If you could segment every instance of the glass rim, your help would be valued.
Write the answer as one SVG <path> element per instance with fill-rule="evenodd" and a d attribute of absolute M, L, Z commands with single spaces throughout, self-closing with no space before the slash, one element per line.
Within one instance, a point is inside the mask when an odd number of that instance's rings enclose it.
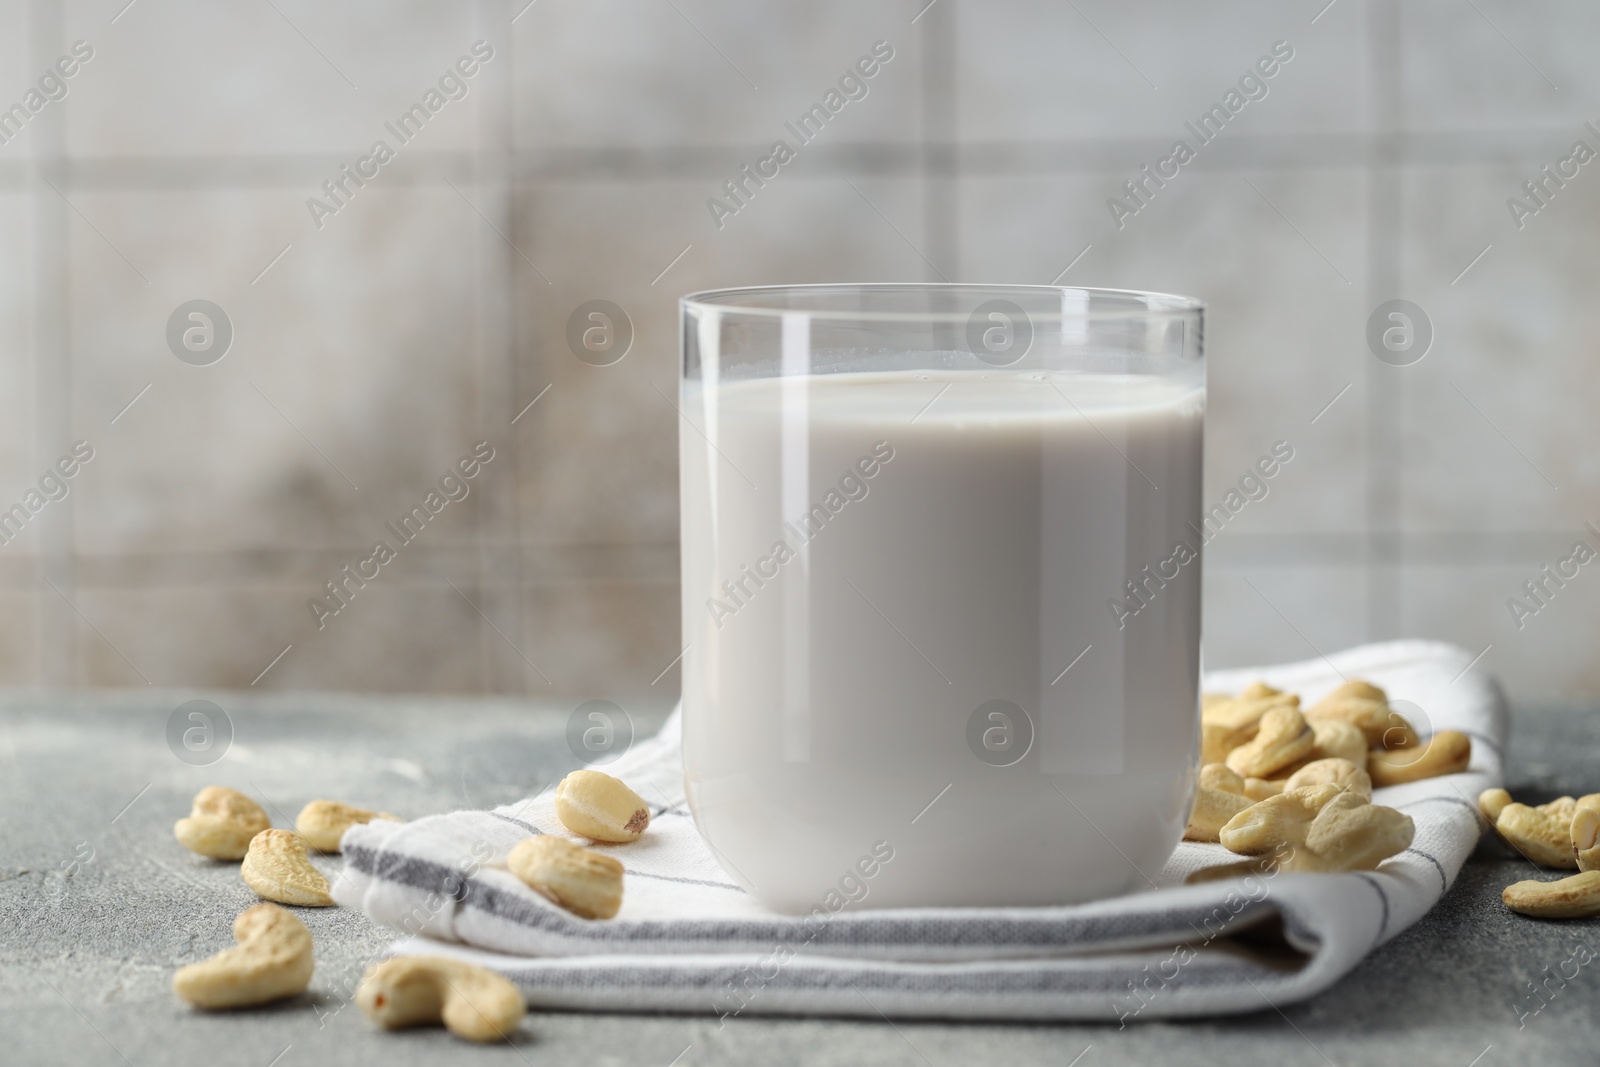
<path fill-rule="evenodd" d="M 819 296 L 850 293 L 967 292 L 975 295 L 1037 297 L 1047 294 L 1081 293 L 1088 298 L 1124 302 L 1126 306 L 1040 313 L 1028 312 L 1030 318 L 1046 321 L 1129 320 L 1187 316 L 1205 312 L 1205 302 L 1199 298 L 1162 292 L 1075 286 L 967 283 L 875 282 L 867 283 L 819 283 L 733 287 L 696 291 L 679 297 L 680 310 L 776 319 L 794 313 L 815 320 L 842 322 L 922 323 L 967 322 L 971 313 L 960 311 L 903 311 L 891 310 L 779 307 L 772 303 L 735 303 L 735 298 L 798 294 Z"/>

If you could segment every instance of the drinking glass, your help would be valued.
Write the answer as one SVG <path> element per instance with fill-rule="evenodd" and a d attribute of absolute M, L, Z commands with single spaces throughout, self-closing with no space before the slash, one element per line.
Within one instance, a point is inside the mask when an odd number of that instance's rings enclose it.
<path fill-rule="evenodd" d="M 741 288 L 683 297 L 680 464 L 683 636 L 683 744 L 687 797 L 700 832 L 731 875 L 767 906 L 793 913 L 896 906 L 1031 905 L 1085 901 L 1147 884 L 1182 836 L 1195 784 L 1199 723 L 1202 428 L 1205 398 L 1201 302 L 1176 295 L 1064 287 L 871 284 Z"/>

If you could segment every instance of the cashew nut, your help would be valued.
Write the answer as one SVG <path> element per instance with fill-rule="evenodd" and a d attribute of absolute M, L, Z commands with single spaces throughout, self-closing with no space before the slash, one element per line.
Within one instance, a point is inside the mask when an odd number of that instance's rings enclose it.
<path fill-rule="evenodd" d="M 1356 680 L 1342 684 L 1304 712 L 1307 720 L 1339 721 L 1355 726 L 1363 731 L 1369 747 L 1380 747 L 1383 743 L 1386 732 L 1395 726 L 1395 715 L 1389 710 L 1386 693 L 1364 681 Z"/>
<path fill-rule="evenodd" d="M 1330 719 L 1308 719 L 1314 735 L 1314 757 L 1319 759 L 1326 758 L 1340 758 L 1348 760 L 1358 766 L 1364 766 L 1368 749 L 1366 736 L 1359 728 L 1349 723 Z"/>
<path fill-rule="evenodd" d="M 317 907 L 331 906 L 334 902 L 329 894 L 329 885 L 325 877 L 310 863 L 305 842 L 297 833 L 281 829 L 267 829 L 253 838 L 241 865 L 241 874 L 246 884 L 263 898 L 286 904 Z"/>
<path fill-rule="evenodd" d="M 238 945 L 201 962 L 180 968 L 173 977 L 173 990 L 180 998 L 200 1008 L 219 1009 L 262 1004 L 299 994 L 308 987 L 314 968 L 312 936 L 301 920 L 273 904 L 261 903 L 244 910 L 233 922 L 233 933 Z"/>
<path fill-rule="evenodd" d="M 1325 696 L 1323 701 L 1335 701 L 1348 698 L 1367 700 L 1386 704 L 1388 699 L 1384 690 L 1364 680 L 1357 679 L 1346 681 Z"/>
<path fill-rule="evenodd" d="M 357 991 L 357 1001 L 368 1019 L 389 1030 L 442 1023 L 454 1036 L 477 1043 L 504 1040 L 518 1027 L 527 1007 L 521 993 L 507 978 L 484 968 L 444 957 L 406 956 L 383 960 L 368 969 Z"/>
<path fill-rule="evenodd" d="M 1370 869 L 1409 846 L 1414 834 L 1413 820 L 1394 809 L 1372 805 L 1360 793 L 1331 784 L 1298 787 L 1255 805 L 1233 818 L 1219 833 L 1223 845 L 1236 853 L 1260 857 L 1271 855 L 1276 867 L 1281 870 L 1326 872 Z"/>
<path fill-rule="evenodd" d="M 1245 780 L 1245 795 L 1257 800 L 1278 794 L 1291 787 L 1287 784 L 1304 770 L 1317 763 L 1330 759 L 1343 759 L 1343 757 L 1322 755 L 1315 746 L 1307 757 L 1279 769 L 1267 778 L 1249 778 Z M 1360 746 L 1359 755 L 1349 762 L 1358 767 L 1365 767 L 1367 753 L 1362 732 L 1344 724 L 1333 724 L 1350 730 Z M 1318 784 L 1313 781 L 1302 779 L 1296 785 Z M 1314 735 L 1317 729 L 1313 726 Z"/>
<path fill-rule="evenodd" d="M 1392 750 L 1371 752 L 1367 759 L 1367 769 L 1375 787 L 1386 787 L 1443 775 L 1458 773 L 1466 769 L 1471 758 L 1471 739 L 1466 735 L 1452 729 L 1436 732 L 1424 748 L 1404 747 Z"/>
<path fill-rule="evenodd" d="M 1422 739 L 1410 722 L 1390 707 L 1386 716 L 1386 724 L 1378 744 L 1380 748 L 1391 751 L 1419 748 L 1422 744 Z"/>
<path fill-rule="evenodd" d="M 1387 705 L 1380 702 L 1354 698 L 1345 698 L 1335 701 L 1325 700 L 1305 710 L 1304 714 L 1308 721 L 1341 722 L 1361 729 L 1369 748 L 1381 744 L 1383 733 L 1387 726 L 1386 717 Z"/>
<path fill-rule="evenodd" d="M 1305 765 L 1288 778 L 1284 785 L 1286 791 L 1308 786 L 1331 784 L 1370 800 L 1372 789 L 1372 782 L 1367 772 L 1355 763 L 1343 758 L 1327 758 L 1314 761 Z"/>
<path fill-rule="evenodd" d="M 1538 810 L 1552 816 L 1568 821 L 1573 817 L 1577 807 L 1577 799 L 1570 796 L 1562 796 L 1550 801 L 1536 806 Z"/>
<path fill-rule="evenodd" d="M 1201 756 L 1202 764 L 1222 763 L 1233 749 L 1246 742 L 1253 733 L 1253 727 L 1249 730 L 1240 730 L 1216 723 L 1201 722 Z"/>
<path fill-rule="evenodd" d="M 1219 763 L 1227 758 L 1227 754 L 1256 735 L 1256 727 L 1261 719 L 1261 713 L 1272 707 L 1272 701 L 1243 701 L 1234 697 L 1226 697 L 1200 706 L 1200 762 L 1205 763 Z"/>
<path fill-rule="evenodd" d="M 1341 793 L 1337 786 L 1319 785 L 1286 792 L 1256 803 L 1234 816 L 1219 832 L 1220 842 L 1233 853 L 1250 856 L 1268 855 L 1286 844 L 1296 847 L 1302 844 L 1310 823 L 1320 808 Z"/>
<path fill-rule="evenodd" d="M 244 857 L 253 836 L 270 826 L 270 821 L 264 810 L 249 797 L 235 790 L 219 786 L 210 786 L 201 790 L 194 799 L 190 816 L 177 821 L 173 829 L 177 840 L 192 851 L 215 859 L 238 860 Z"/>
<path fill-rule="evenodd" d="M 1600 810 L 1586 807 L 1577 809 L 1570 824 L 1570 837 L 1572 852 L 1578 869 L 1584 872 L 1600 870 Z"/>
<path fill-rule="evenodd" d="M 1413 820 L 1395 809 L 1372 804 L 1358 793 L 1351 791 L 1339 794 L 1322 807 L 1311 822 L 1302 848 L 1280 863 L 1281 870 L 1374 870 L 1379 863 L 1409 847 L 1415 832 Z"/>
<path fill-rule="evenodd" d="M 554 903 L 584 918 L 607 919 L 614 917 L 621 907 L 624 866 L 613 858 L 575 844 L 568 840 L 541 834 L 518 843 L 508 856 L 508 867 L 515 876 Z"/>
<path fill-rule="evenodd" d="M 1266 712 L 1276 707 L 1289 707 L 1298 708 L 1299 699 L 1296 695 L 1273 692 L 1252 696 L 1244 696 L 1202 707 L 1202 721 L 1243 733 L 1246 740 L 1253 735 L 1261 719 Z"/>
<path fill-rule="evenodd" d="M 1248 687 L 1240 697 L 1220 697 L 1213 695 L 1202 701 L 1202 764 L 1222 763 L 1232 750 L 1249 741 L 1256 735 L 1261 718 L 1267 710 L 1279 706 L 1298 707 L 1299 697 L 1282 693 L 1257 681 Z"/>
<path fill-rule="evenodd" d="M 1581 873 L 1548 882 L 1533 880 L 1519 881 L 1505 888 L 1502 894 L 1503 903 L 1512 910 L 1529 916 L 1545 918 L 1580 918 L 1600 915 L 1600 870 L 1586 870 Z"/>
<path fill-rule="evenodd" d="M 1573 854 L 1580 871 L 1600 870 L 1600 794 L 1589 794 L 1577 800 L 1569 831 Z"/>
<path fill-rule="evenodd" d="M 1261 717 L 1257 733 L 1254 739 L 1230 752 L 1225 761 L 1229 768 L 1244 777 L 1266 777 L 1274 772 L 1306 757 L 1314 747 L 1314 734 L 1299 711 L 1293 707 L 1279 705 L 1268 709 Z"/>
<path fill-rule="evenodd" d="M 591 770 L 578 770 L 567 775 L 558 786 L 554 797 L 556 814 L 562 823 L 573 832 L 598 841 L 621 843 L 634 841 L 644 832 L 650 821 L 649 807 L 641 797 L 619 780 L 602 772 Z"/>
<path fill-rule="evenodd" d="M 1240 777 L 1224 763 L 1208 763 L 1200 769 L 1200 783 L 1207 789 L 1218 789 L 1225 793 L 1237 793 L 1238 797 L 1247 797 L 1251 800 L 1264 800 L 1268 797 L 1274 797 L 1283 792 L 1283 777 Z"/>
<path fill-rule="evenodd" d="M 1285 779 L 1242 778 L 1223 763 L 1217 762 L 1202 766 L 1200 774 L 1200 786 L 1249 798 L 1253 802 L 1281 793 Z M 1214 841 L 1215 837 L 1205 838 Z"/>
<path fill-rule="evenodd" d="M 1190 841 L 1217 842 L 1220 829 L 1240 812 L 1251 806 L 1252 802 L 1247 796 L 1202 784 L 1197 790 L 1195 802 L 1189 817 L 1184 839 Z"/>
<path fill-rule="evenodd" d="M 1265 778 L 1251 777 L 1244 779 L 1244 795 L 1253 801 L 1260 801 L 1281 794 L 1284 790 L 1288 776 L 1276 776 L 1272 778 Z"/>
<path fill-rule="evenodd" d="M 1515 849 L 1531 861 L 1541 866 L 1556 869 L 1575 869 L 1579 865 L 1573 851 L 1570 827 L 1570 819 L 1519 803 L 1508 803 L 1501 809 L 1495 823 L 1496 830 Z"/>
<path fill-rule="evenodd" d="M 395 816 L 328 800 L 314 800 L 306 805 L 297 816 L 295 828 L 310 847 L 324 853 L 336 853 L 340 851 L 340 842 L 345 831 L 352 825 L 365 824 L 376 818 L 397 822 L 404 821 Z"/>
<path fill-rule="evenodd" d="M 1199 783 L 1201 787 L 1237 794 L 1244 795 L 1245 781 L 1220 761 L 1202 766 L 1199 775 Z"/>
<path fill-rule="evenodd" d="M 1478 799 L 1478 807 L 1491 826 L 1495 825 L 1502 810 L 1513 801 L 1510 795 L 1504 788 L 1491 788 L 1482 792 Z"/>

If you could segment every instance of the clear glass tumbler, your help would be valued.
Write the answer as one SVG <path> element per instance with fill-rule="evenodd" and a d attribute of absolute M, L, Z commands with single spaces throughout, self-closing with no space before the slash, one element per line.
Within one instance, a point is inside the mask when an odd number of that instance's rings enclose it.
<path fill-rule="evenodd" d="M 682 426 L 680 430 L 684 753 L 687 792 L 697 826 L 730 873 L 765 904 L 789 913 L 895 906 L 1077 903 L 1146 884 L 1180 840 L 1193 794 L 1198 743 L 1202 438 L 1205 399 L 1201 302 L 1162 294 L 1053 287 L 880 284 L 744 288 L 683 297 Z"/>

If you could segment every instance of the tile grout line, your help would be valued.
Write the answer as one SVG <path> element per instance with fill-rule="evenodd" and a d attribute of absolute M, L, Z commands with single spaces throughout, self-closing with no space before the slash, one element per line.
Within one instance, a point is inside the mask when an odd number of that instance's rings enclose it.
<path fill-rule="evenodd" d="M 253 550 L 156 554 L 133 552 L 75 557 L 75 561 L 92 560 L 96 566 L 74 583 L 80 588 L 111 590 L 188 588 L 226 586 L 292 586 L 320 576 L 364 545 L 355 542 L 289 555 L 287 563 L 270 565 L 265 571 L 229 570 L 230 564 L 260 558 Z M 1399 535 L 1399 543 L 1419 559 L 1417 564 L 1472 568 L 1537 565 L 1570 541 L 1572 530 L 1554 527 L 1509 531 L 1490 537 L 1477 530 L 1439 530 Z M 1274 566 L 1354 566 L 1367 535 L 1360 529 L 1334 532 L 1290 532 L 1228 535 L 1230 542 L 1249 546 L 1249 553 L 1218 556 L 1219 565 L 1235 570 L 1266 554 L 1263 563 Z M 567 560 L 574 554 L 588 561 L 555 565 L 541 578 L 526 579 L 532 584 L 564 580 L 588 567 L 612 566 L 616 560 L 649 560 L 645 570 L 630 570 L 627 579 L 648 582 L 676 574 L 675 564 L 668 562 L 660 572 L 649 569 L 660 554 L 676 555 L 676 540 L 613 544 L 600 548 L 580 543 L 535 546 L 540 554 L 552 552 Z M 418 559 L 430 560 L 424 574 L 411 579 L 397 579 L 397 584 L 433 588 L 437 568 L 447 567 L 465 553 L 492 552 L 499 558 L 530 555 L 529 546 L 489 542 L 486 546 L 466 545 L 420 546 L 412 550 Z M 14 591 L 28 588 L 37 571 L 38 556 L 0 557 L 0 588 Z M 150 573 L 152 565 L 177 568 L 197 564 L 216 565 L 226 572 L 161 578 L 132 582 L 102 568 L 108 566 Z M 1320 539 L 1312 550 L 1298 551 L 1309 535 Z"/>
<path fill-rule="evenodd" d="M 923 192 L 924 218 L 924 241 L 935 261 L 943 264 L 952 280 L 961 280 L 960 226 L 957 217 L 960 201 L 960 170 L 952 165 L 953 158 L 945 158 L 957 141 L 955 100 L 957 89 L 955 64 L 957 48 L 951 23 L 953 4 L 923 10 L 917 17 L 928 16 L 914 27 L 922 43 L 922 74 L 919 90 L 924 119 L 919 155 L 919 176 Z"/>
<path fill-rule="evenodd" d="M 1366 518 L 1365 640 L 1384 640 L 1402 631 L 1401 560 L 1396 532 L 1400 518 L 1401 481 L 1399 419 L 1404 368 L 1390 368 L 1364 353 Z M 1401 122 L 1399 89 L 1403 61 L 1399 38 L 1402 28 L 1396 0 L 1384 0 L 1368 8 L 1367 44 L 1372 97 L 1375 154 L 1368 160 L 1367 244 L 1368 250 L 1367 307 L 1374 307 L 1395 295 L 1401 271 L 1398 229 L 1403 208 L 1399 202 L 1402 184 L 1390 150 Z"/>
<path fill-rule="evenodd" d="M 1324 170 L 1369 162 L 1375 146 L 1391 150 L 1401 166 L 1463 167 L 1547 161 L 1536 140 L 1563 136 L 1567 127 L 1521 127 L 1470 132 L 1428 131 L 1420 144 L 1379 145 L 1390 134 L 1310 135 L 1265 134 L 1235 138 L 1211 160 L 1211 173 L 1254 173 L 1263 169 Z M 56 182 L 63 192 L 160 192 L 224 189 L 302 190 L 306 182 L 323 178 L 329 161 L 342 153 L 236 152 L 211 157 L 74 155 L 72 170 Z M 1037 137 L 938 143 L 948 154 L 941 165 L 954 174 L 992 177 L 1073 174 L 1112 175 L 1141 160 L 1137 150 L 1095 135 L 1057 138 Z M 604 152 L 567 151 L 553 168 L 535 169 L 534 163 L 548 164 L 552 156 L 510 149 L 506 182 L 515 189 L 604 177 L 632 181 L 716 178 L 727 159 L 716 146 L 689 146 L 664 158 L 644 153 L 621 165 L 615 153 L 630 146 L 613 144 Z M 871 141 L 847 141 L 817 150 L 816 162 L 825 174 L 918 176 L 926 170 L 925 155 L 917 145 L 887 146 Z M 392 179 L 401 188 L 425 188 L 475 162 L 482 153 L 464 150 L 415 153 L 413 170 Z M 26 192 L 34 159 L 0 159 L 0 191 Z M 995 152 L 1021 157 L 995 163 Z M 1029 156 L 1039 152 L 1053 153 L 1054 162 Z M 1330 153 L 1328 140 L 1346 135 Z M 876 161 L 862 159 L 862 152 L 877 152 Z M 364 151 L 356 147 L 344 150 L 343 156 Z"/>
<path fill-rule="evenodd" d="M 69 299 L 70 218 L 64 201 L 50 187 L 46 171 L 61 171 L 65 158 L 62 125 L 56 123 L 36 132 L 35 153 L 26 164 L 35 226 L 32 257 L 35 282 L 44 293 L 33 310 L 32 365 L 39 418 L 33 433 L 36 466 L 49 464 L 59 441 L 70 440 L 73 391 L 72 360 L 54 356 L 67 351 L 71 330 Z M 41 593 L 38 601 L 39 621 L 36 685 L 81 685 L 76 673 L 79 624 L 70 603 Z M 77 502 L 70 497 L 60 503 L 61 510 L 47 512 L 36 536 L 42 540 L 38 560 L 40 577 L 76 596 L 76 524 L 72 519 Z M 66 48 L 65 26 L 59 8 L 46 0 L 36 0 L 29 15 L 31 50 L 43 66 Z"/>
<path fill-rule="evenodd" d="M 501 290 L 503 338 L 498 346 L 502 363 L 495 376 L 513 398 L 521 395 L 519 369 L 522 365 L 518 345 L 521 303 L 517 298 L 516 263 L 502 253 L 496 275 Z M 533 624 L 528 608 L 526 554 L 517 551 L 509 562 L 511 586 L 497 596 L 499 614 L 513 637 L 516 650 L 526 647 Z M 524 483 L 523 454 L 515 428 L 508 426 L 505 441 L 512 476 L 496 517 L 511 544 L 522 544 L 521 488 Z M 507 34 L 508 63 L 499 73 L 502 112 L 491 140 L 503 158 L 514 161 L 516 153 L 515 120 L 516 116 L 515 73 L 518 63 L 515 34 Z M 483 682 L 486 693 L 507 689 L 532 698 L 538 686 L 525 657 L 512 662 L 517 684 L 503 687 L 495 666 L 504 656 L 496 643 L 486 637 L 483 641 Z M 500 584 L 497 546 L 483 535 L 490 533 L 488 523 L 480 524 L 479 563 L 485 586 Z M 513 161 L 504 188 L 504 217 L 509 233 L 517 234 L 522 200 Z M 492 1 L 481 8 L 487 21 L 499 8 Z M 535 398 L 534 403 L 554 384 L 553 375 Z M 519 19 L 533 7 L 532 1 L 520 9 L 514 18 Z M 517 420 L 531 411 L 532 403 L 517 414 Z M 496 397 L 485 398 L 491 405 Z"/>

